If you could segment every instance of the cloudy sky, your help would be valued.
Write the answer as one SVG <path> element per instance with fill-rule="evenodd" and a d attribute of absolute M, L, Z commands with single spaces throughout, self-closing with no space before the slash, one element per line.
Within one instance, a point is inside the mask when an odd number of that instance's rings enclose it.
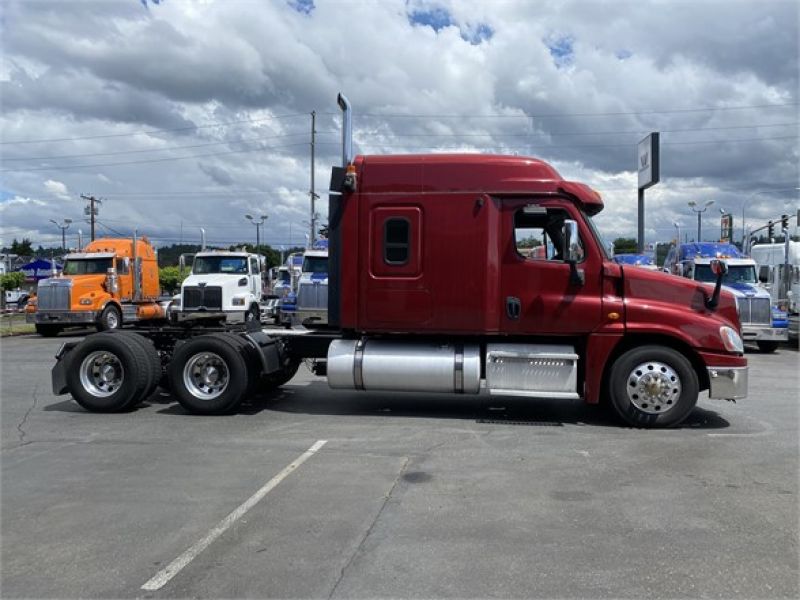
<path fill-rule="evenodd" d="M 565 178 L 587 182 L 603 194 L 607 205 L 597 222 L 607 237 L 636 236 L 636 143 L 650 131 L 661 131 L 662 182 L 647 191 L 647 241 L 671 239 L 676 221 L 693 238 L 697 222 L 686 202 L 715 202 L 704 215 L 704 232 L 718 236 L 720 208 L 733 212 L 738 237 L 744 208 L 748 223 L 759 223 L 798 208 L 798 3 L 793 0 L 595 1 L 377 0 L 358 2 L 323 0 L 127 0 L 85 1 L 3 0 L 1 8 L 0 129 L 0 246 L 25 236 L 42 245 L 60 245 L 60 232 L 48 219 L 72 218 L 67 245 L 75 245 L 78 227 L 88 236 L 81 193 L 102 198 L 98 234 L 129 234 L 136 228 L 160 244 L 197 241 L 203 226 L 210 241 L 222 244 L 255 239 L 255 229 L 243 215 L 269 215 L 261 238 L 276 246 L 303 242 L 309 217 L 311 111 L 316 111 L 316 191 L 324 198 L 318 205 L 324 222 L 330 166 L 340 161 L 340 121 L 335 97 L 342 90 L 354 106 L 356 151 L 363 154 L 456 151 L 532 155 L 551 162 Z"/>

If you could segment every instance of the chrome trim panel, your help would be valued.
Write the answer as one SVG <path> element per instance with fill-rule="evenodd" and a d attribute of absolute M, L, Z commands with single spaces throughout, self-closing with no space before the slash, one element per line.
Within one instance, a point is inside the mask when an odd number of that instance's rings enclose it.
<path fill-rule="evenodd" d="M 486 373 L 487 387 L 491 394 L 510 395 L 522 395 L 532 397 L 578 399 L 577 386 L 577 373 L 578 357 L 573 347 L 565 345 L 517 344 L 488 344 L 486 356 Z"/>
<path fill-rule="evenodd" d="M 709 378 L 709 399 L 737 399 L 746 397 L 748 389 L 748 367 L 708 367 L 707 370 Z"/>

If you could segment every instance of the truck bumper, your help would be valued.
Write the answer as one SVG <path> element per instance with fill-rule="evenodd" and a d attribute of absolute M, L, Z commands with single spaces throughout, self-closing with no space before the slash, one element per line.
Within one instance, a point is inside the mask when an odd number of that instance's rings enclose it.
<path fill-rule="evenodd" d="M 296 321 L 302 324 L 307 322 L 317 324 L 327 324 L 328 320 L 328 313 L 327 309 L 305 309 L 299 308 L 294 312 Z"/>
<path fill-rule="evenodd" d="M 244 310 L 232 312 L 216 311 L 177 312 L 174 313 L 178 322 L 182 322 L 190 320 L 224 320 L 228 322 L 244 322 Z"/>
<path fill-rule="evenodd" d="M 714 399 L 737 399 L 747 397 L 748 379 L 748 367 L 726 367 L 708 367 L 707 369 L 709 380 L 709 398 Z"/>
<path fill-rule="evenodd" d="M 788 341 L 788 328 L 775 328 L 767 326 L 756 326 L 742 325 L 742 338 L 744 342 L 753 341 Z"/>
<path fill-rule="evenodd" d="M 61 324 L 65 325 L 94 324 L 97 318 L 97 313 L 94 311 L 37 311 L 33 313 L 26 313 L 26 322 L 36 324 Z"/>

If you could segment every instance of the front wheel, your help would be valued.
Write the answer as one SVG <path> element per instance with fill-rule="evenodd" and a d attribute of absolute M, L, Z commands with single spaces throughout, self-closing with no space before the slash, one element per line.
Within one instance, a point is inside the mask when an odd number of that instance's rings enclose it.
<path fill-rule="evenodd" d="M 120 329 L 122 325 L 122 319 L 120 311 L 115 305 L 110 304 L 105 307 L 97 321 L 97 327 L 98 331 L 104 331 Z"/>
<path fill-rule="evenodd" d="M 758 347 L 761 353 L 772 353 L 776 351 L 778 347 L 778 342 L 772 341 L 757 341 Z"/>
<path fill-rule="evenodd" d="M 695 406 L 699 392 L 698 377 L 688 359 L 671 348 L 659 346 L 645 346 L 629 350 L 616 359 L 609 374 L 608 391 L 613 406 L 618 415 L 630 426 L 651 428 L 676 426 L 686 418 Z"/>

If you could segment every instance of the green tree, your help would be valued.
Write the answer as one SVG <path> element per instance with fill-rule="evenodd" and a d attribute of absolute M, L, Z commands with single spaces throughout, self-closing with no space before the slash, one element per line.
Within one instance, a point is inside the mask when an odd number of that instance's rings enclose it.
<path fill-rule="evenodd" d="M 638 253 L 638 243 L 636 239 L 632 238 L 624 238 L 620 237 L 615 239 L 613 243 L 614 249 L 614 254 Z"/>
<path fill-rule="evenodd" d="M 31 239 L 23 238 L 21 242 L 14 238 L 10 249 L 10 253 L 19 255 L 20 256 L 32 256 L 33 254 L 32 244 Z"/>
<path fill-rule="evenodd" d="M 178 293 L 182 282 L 190 274 L 190 269 L 185 269 L 182 274 L 178 266 L 168 266 L 159 268 L 159 283 L 163 293 Z"/>

